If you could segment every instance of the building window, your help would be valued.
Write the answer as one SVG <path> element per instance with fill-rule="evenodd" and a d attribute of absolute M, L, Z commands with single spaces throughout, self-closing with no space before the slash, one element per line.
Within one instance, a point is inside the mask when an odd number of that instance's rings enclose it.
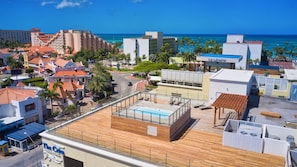
<path fill-rule="evenodd" d="M 32 103 L 25 106 L 25 111 L 28 112 L 34 110 L 35 110 L 35 103 Z"/>

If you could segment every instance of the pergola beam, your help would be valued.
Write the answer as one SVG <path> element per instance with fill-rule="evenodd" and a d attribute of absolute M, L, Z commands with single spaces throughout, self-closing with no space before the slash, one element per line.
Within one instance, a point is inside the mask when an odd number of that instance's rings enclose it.
<path fill-rule="evenodd" d="M 222 109 L 223 113 L 225 108 L 226 108 L 234 110 L 237 112 L 237 120 L 243 111 L 244 112 L 245 109 L 247 105 L 248 97 L 246 96 L 241 95 L 231 94 L 222 93 L 215 101 L 212 105 L 215 109 L 214 110 L 214 128 L 216 125 L 216 113 L 218 108 L 219 110 L 218 116 L 220 120 L 221 119 L 220 116 L 221 109 Z"/>

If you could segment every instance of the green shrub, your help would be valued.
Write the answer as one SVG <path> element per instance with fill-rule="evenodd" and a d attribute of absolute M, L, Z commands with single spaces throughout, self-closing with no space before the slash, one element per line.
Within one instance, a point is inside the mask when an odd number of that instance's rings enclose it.
<path fill-rule="evenodd" d="M 26 70 L 25 68 L 25 73 L 33 73 L 34 71 L 34 69 L 32 68 L 27 68 Z"/>
<path fill-rule="evenodd" d="M 34 82 L 43 81 L 44 83 L 44 78 L 40 77 L 35 77 L 37 78 L 31 78 L 24 80 L 23 79 L 23 83 L 27 84 L 31 83 L 32 84 Z"/>

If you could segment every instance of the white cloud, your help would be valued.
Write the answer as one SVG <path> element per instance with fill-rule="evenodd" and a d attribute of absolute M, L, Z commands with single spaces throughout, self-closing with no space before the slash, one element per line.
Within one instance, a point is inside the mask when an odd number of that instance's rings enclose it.
<path fill-rule="evenodd" d="M 139 3 L 143 2 L 143 0 L 132 0 L 132 3 Z"/>
<path fill-rule="evenodd" d="M 80 6 L 84 3 L 90 2 L 87 4 L 92 5 L 92 2 L 91 2 L 87 0 L 61 0 L 63 1 L 59 0 L 60 1 L 54 0 L 44 0 L 41 2 L 41 6 L 49 5 L 54 4 L 56 9 L 60 9 L 68 7 L 76 7 Z"/>
<path fill-rule="evenodd" d="M 75 7 L 80 6 L 82 2 L 80 1 L 73 1 L 63 0 L 63 1 L 56 5 L 56 6 L 57 9 L 61 9 L 67 7 Z"/>
<path fill-rule="evenodd" d="M 42 3 L 41 1 L 41 6 L 50 5 L 51 4 L 55 4 L 57 2 L 53 1 L 43 1 Z"/>

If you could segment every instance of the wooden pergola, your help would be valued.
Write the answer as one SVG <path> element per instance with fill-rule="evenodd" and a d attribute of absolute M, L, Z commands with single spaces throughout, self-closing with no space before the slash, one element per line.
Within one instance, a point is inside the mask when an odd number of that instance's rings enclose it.
<path fill-rule="evenodd" d="M 219 111 L 218 116 L 220 120 L 220 117 L 221 110 L 222 108 L 223 113 L 225 108 L 235 110 L 237 113 L 237 118 L 238 120 L 240 116 L 245 110 L 247 105 L 248 97 L 249 96 L 238 95 L 234 94 L 230 94 L 222 93 L 215 101 L 212 105 L 213 107 L 214 105 L 214 126 L 216 126 L 216 113 L 218 109 Z"/>

